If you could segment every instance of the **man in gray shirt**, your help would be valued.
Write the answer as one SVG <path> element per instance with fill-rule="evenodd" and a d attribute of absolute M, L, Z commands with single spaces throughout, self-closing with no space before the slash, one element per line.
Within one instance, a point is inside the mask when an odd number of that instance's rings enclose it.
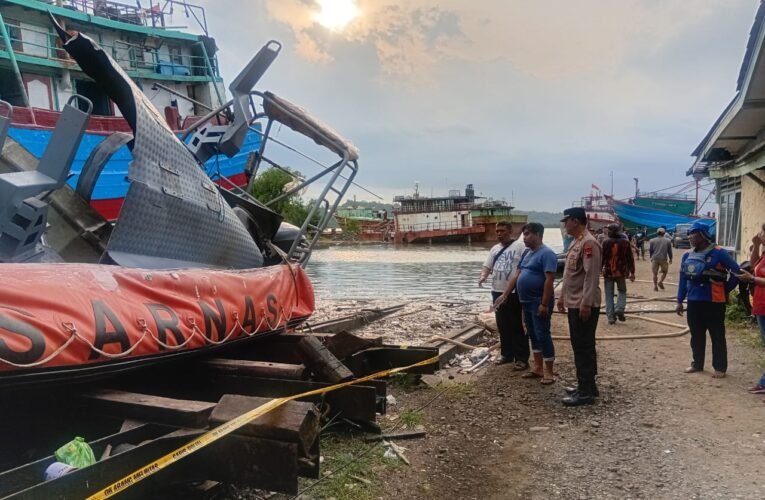
<path fill-rule="evenodd" d="M 666 228 L 660 227 L 657 231 L 657 236 L 650 240 L 649 245 L 649 253 L 652 266 L 652 270 L 654 287 L 654 292 L 660 289 L 664 290 L 663 282 L 668 272 L 668 268 L 672 261 L 672 249 L 671 240 L 665 237 Z M 660 269 L 662 274 L 660 279 L 657 277 Z"/>

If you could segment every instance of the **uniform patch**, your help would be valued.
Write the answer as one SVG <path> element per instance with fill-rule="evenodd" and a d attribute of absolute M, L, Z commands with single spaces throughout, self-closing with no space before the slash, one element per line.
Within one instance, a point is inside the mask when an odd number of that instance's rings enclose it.
<path fill-rule="evenodd" d="M 584 246 L 584 253 L 585 257 L 590 258 L 592 257 L 592 246 Z"/>

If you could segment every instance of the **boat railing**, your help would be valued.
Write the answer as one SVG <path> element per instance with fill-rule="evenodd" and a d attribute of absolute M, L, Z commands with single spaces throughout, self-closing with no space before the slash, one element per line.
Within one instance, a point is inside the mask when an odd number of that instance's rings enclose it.
<path fill-rule="evenodd" d="M 412 224 L 405 224 L 397 223 L 397 228 L 399 232 L 413 232 L 443 230 L 449 230 L 468 229 L 474 227 L 470 225 L 464 225 L 459 221 L 447 221 L 445 222 L 432 222 Z"/>
<path fill-rule="evenodd" d="M 110 0 L 63 0 L 63 7 L 72 10 L 116 21 L 155 28 L 179 28 L 167 24 L 172 21 L 176 9 L 184 14 L 185 18 L 194 20 L 200 28 L 207 34 L 207 23 L 205 10 L 202 6 L 191 4 L 183 0 L 164 0 L 155 4 L 150 0 L 148 8 L 142 8 L 140 1 L 133 4 L 127 4 Z"/>
<path fill-rule="evenodd" d="M 210 65 L 204 55 L 177 53 L 170 55 L 161 55 L 155 50 L 147 50 L 144 46 L 117 39 L 113 45 L 103 43 L 99 44 L 119 65 L 134 77 L 155 77 L 159 75 L 171 75 L 185 77 L 203 77 L 208 79 L 211 71 L 216 79 L 220 78 L 218 66 L 215 56 L 210 57 Z M 57 44 L 55 35 L 42 28 L 38 29 L 26 24 L 22 27 L 7 23 L 9 36 L 14 53 L 56 61 L 65 65 L 76 65 Z M 0 37 L 0 47 L 7 49 L 4 43 Z"/>
<path fill-rule="evenodd" d="M 289 185 L 289 189 L 264 204 L 270 208 L 295 195 L 299 195 L 311 186 L 323 180 L 325 184 L 309 205 L 307 214 L 300 228 L 300 236 L 294 240 L 287 254 L 288 258 L 305 266 L 316 243 L 328 225 L 357 174 L 359 153 L 355 146 L 301 108 L 269 92 L 249 91 L 249 112 L 251 117 L 246 128 L 261 137 L 260 149 L 252 154 L 253 161 L 246 172 L 249 178 L 248 186 L 244 191 L 244 196 L 253 197 L 249 194 L 260 167 L 263 163 L 271 167 L 289 171 L 266 152 L 269 145 L 278 146 L 321 168 L 318 173 Z M 336 154 L 340 158 L 332 164 L 324 163 L 272 135 L 275 130 L 274 124 L 281 130 L 282 125 Z M 185 131 L 183 141 L 220 115 L 233 116 L 235 99 L 234 98 L 211 112 Z M 255 126 L 255 122 L 265 122 L 264 131 Z M 220 137 L 218 144 L 224 142 Z"/>

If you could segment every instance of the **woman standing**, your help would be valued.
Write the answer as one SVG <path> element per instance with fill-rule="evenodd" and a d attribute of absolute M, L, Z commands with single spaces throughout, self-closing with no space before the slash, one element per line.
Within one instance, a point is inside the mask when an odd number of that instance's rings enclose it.
<path fill-rule="evenodd" d="M 743 270 L 738 279 L 746 283 L 750 283 L 754 285 L 754 298 L 752 306 L 752 314 L 756 317 L 764 345 L 765 343 L 765 255 L 763 255 L 762 248 L 765 244 L 765 224 L 763 224 L 761 232 L 752 239 L 753 244 L 750 259 L 753 270 L 753 275 Z M 748 391 L 754 394 L 765 394 L 765 374 L 764 373 L 757 384 Z"/>
<path fill-rule="evenodd" d="M 682 315 L 684 310 L 683 302 L 687 297 L 687 321 L 691 336 L 692 364 L 684 371 L 688 374 L 703 371 L 706 345 L 706 332 L 709 331 L 712 347 L 712 365 L 715 371 L 713 378 L 724 378 L 727 370 L 727 347 L 725 335 L 725 310 L 729 291 L 735 284 L 735 279 L 728 279 L 729 272 L 739 275 L 741 271 L 738 265 L 726 251 L 712 244 L 709 225 L 696 220 L 689 230 L 689 241 L 692 248 L 682 258 L 676 308 L 677 315 Z"/>

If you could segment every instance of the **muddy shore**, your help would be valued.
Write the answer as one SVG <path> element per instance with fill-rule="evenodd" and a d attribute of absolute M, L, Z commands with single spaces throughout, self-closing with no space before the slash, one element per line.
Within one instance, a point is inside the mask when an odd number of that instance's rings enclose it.
<path fill-rule="evenodd" d="M 575 381 L 570 343 L 556 340 L 558 381 L 552 386 L 541 386 L 538 381 L 522 379 L 506 365 L 491 365 L 471 377 L 443 378 L 443 383 L 415 388 L 393 388 L 397 402 L 383 419 L 383 426 L 393 426 L 404 413 L 418 408 L 427 437 L 403 443 L 411 466 L 376 469 L 372 498 L 718 498 L 765 498 L 762 468 L 765 463 L 765 403 L 745 390 L 762 374 L 765 349 L 757 345 L 753 328 L 729 327 L 729 370 L 727 379 L 712 379 L 709 371 L 689 375 L 682 373 L 690 360 L 689 336 L 647 340 L 604 340 L 598 343 L 601 397 L 595 406 L 567 409 L 559 405 L 564 386 Z M 386 342 L 415 344 L 468 324 L 487 308 L 487 304 L 436 298 L 410 303 L 401 311 L 360 331 L 364 335 L 383 335 Z M 598 336 L 642 335 L 672 332 L 677 329 L 628 317 L 627 322 L 609 326 L 601 315 Z M 627 308 L 672 309 L 672 303 L 639 303 L 634 297 L 656 296 L 649 283 L 634 283 L 628 287 L 633 303 Z M 346 307 L 381 307 L 393 304 L 332 302 L 319 300 L 320 308 L 329 316 L 339 316 Z M 554 335 L 568 335 L 563 316 L 553 317 Z M 685 319 L 672 314 L 654 314 L 650 316 L 682 325 Z M 647 264 L 639 263 L 638 279 L 651 276 Z M 673 286 L 660 296 L 673 296 Z"/>

